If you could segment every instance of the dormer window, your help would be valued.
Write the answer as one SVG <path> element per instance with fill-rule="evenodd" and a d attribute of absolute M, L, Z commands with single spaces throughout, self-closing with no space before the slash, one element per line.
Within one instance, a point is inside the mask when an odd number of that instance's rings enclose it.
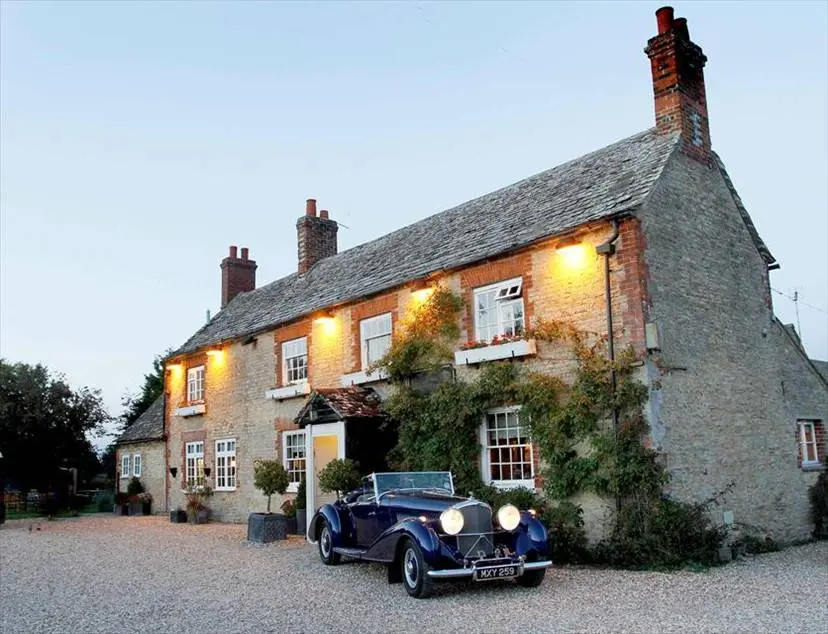
<path fill-rule="evenodd" d="M 199 403 L 204 401 L 204 365 L 187 369 L 187 399 L 189 403 Z"/>
<path fill-rule="evenodd" d="M 475 341 L 489 342 L 496 337 L 519 335 L 525 327 L 523 298 L 522 297 L 522 278 L 516 278 L 474 289 L 475 325 Z"/>

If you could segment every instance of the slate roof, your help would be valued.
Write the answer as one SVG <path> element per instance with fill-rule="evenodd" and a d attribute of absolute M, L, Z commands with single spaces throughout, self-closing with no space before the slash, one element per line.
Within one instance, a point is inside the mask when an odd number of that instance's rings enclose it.
<path fill-rule="evenodd" d="M 163 406 L 163 396 L 159 396 L 139 418 L 122 433 L 117 442 L 122 444 L 158 440 L 163 440 L 164 435 Z"/>
<path fill-rule="evenodd" d="M 250 292 L 239 294 L 171 356 L 192 352 L 204 347 L 266 330 L 322 309 L 385 290 L 438 271 L 458 268 L 570 230 L 585 223 L 630 212 L 643 203 L 660 175 L 679 139 L 678 133 L 660 134 L 654 128 L 435 215 L 320 261 L 304 274 L 294 273 Z"/>
<path fill-rule="evenodd" d="M 310 394 L 306 402 L 294 420 L 301 425 L 305 420 L 309 410 L 313 407 L 326 420 L 330 415 L 339 420 L 345 420 L 357 418 L 370 418 L 385 417 L 381 407 L 381 398 L 375 390 L 360 386 L 349 386 L 351 387 L 316 389 Z"/>
<path fill-rule="evenodd" d="M 813 359 L 811 359 L 811 362 L 818 371 L 823 378 L 828 384 L 828 361 L 824 361 Z"/>

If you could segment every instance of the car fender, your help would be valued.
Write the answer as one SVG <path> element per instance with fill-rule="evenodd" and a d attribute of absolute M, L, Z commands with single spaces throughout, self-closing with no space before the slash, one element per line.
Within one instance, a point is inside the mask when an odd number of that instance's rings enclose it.
<path fill-rule="evenodd" d="M 419 546 L 426 561 L 431 564 L 437 562 L 441 548 L 441 542 L 437 534 L 431 527 L 415 518 L 407 518 L 394 525 L 381 534 L 368 549 L 365 554 L 366 558 L 376 561 L 393 562 L 396 556 L 398 546 L 401 540 L 405 538 L 413 539 Z"/>
<path fill-rule="evenodd" d="M 332 546 L 338 547 L 343 545 L 343 526 L 338 512 L 334 506 L 330 504 L 326 504 L 315 513 L 308 526 L 307 533 L 308 540 L 314 543 L 317 541 L 317 535 L 320 528 L 320 521 L 325 520 L 330 527 L 332 536 Z"/>
<path fill-rule="evenodd" d="M 520 555 L 524 555 L 530 551 L 534 551 L 540 556 L 545 556 L 547 553 L 548 533 L 546 527 L 536 518 L 524 511 L 521 515 L 521 522 L 519 528 L 516 532 L 516 537 L 514 547 L 515 551 Z"/>

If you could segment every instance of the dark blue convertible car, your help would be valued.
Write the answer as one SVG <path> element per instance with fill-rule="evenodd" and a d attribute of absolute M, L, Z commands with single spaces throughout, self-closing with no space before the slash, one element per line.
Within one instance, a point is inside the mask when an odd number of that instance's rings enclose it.
<path fill-rule="evenodd" d="M 308 538 L 318 544 L 320 558 L 327 565 L 337 565 L 343 556 L 388 564 L 389 583 L 402 582 L 409 595 L 419 598 L 428 596 L 435 581 L 466 578 L 476 581 L 515 579 L 518 584 L 529 587 L 540 585 L 551 562 L 547 554 L 547 530 L 531 510 L 521 511 L 508 503 L 494 513 L 489 505 L 476 499 L 455 496 L 451 474 L 447 472 L 414 472 L 410 473 L 376 473 L 364 478 L 362 487 L 349 493 L 341 500 L 321 507 L 308 526 Z"/>

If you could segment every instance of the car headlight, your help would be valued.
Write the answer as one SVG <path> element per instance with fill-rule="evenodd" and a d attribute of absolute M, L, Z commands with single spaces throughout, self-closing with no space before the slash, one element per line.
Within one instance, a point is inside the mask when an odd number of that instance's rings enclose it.
<path fill-rule="evenodd" d="M 518 527 L 520 520 L 520 512 L 514 505 L 506 504 L 499 509 L 497 513 L 498 522 L 503 529 L 510 531 Z"/>
<path fill-rule="evenodd" d="M 444 532 L 450 535 L 455 535 L 461 532 L 464 525 L 464 521 L 462 513 L 458 510 L 454 508 L 449 508 L 440 515 L 440 522 Z"/>

